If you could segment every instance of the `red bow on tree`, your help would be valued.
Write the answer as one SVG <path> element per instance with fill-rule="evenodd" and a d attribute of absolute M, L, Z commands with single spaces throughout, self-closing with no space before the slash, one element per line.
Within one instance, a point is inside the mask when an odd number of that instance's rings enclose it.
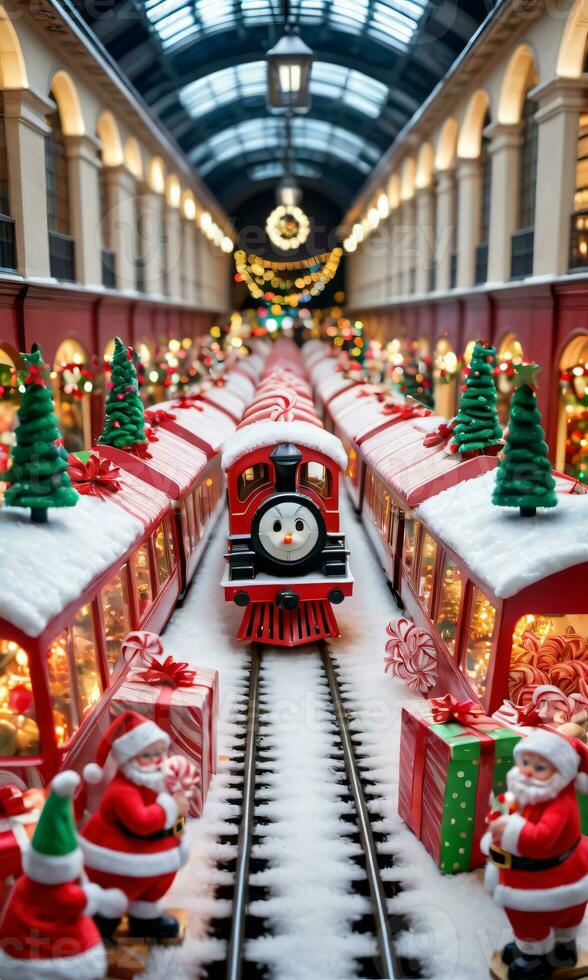
<path fill-rule="evenodd" d="M 102 458 L 96 454 L 92 454 L 85 463 L 74 455 L 69 454 L 67 472 L 75 489 L 82 495 L 92 495 L 104 500 L 111 494 L 118 492 L 122 488 L 119 481 L 120 471 L 111 461 Z"/>
<path fill-rule="evenodd" d="M 193 687 L 197 672 L 187 662 L 175 662 L 172 656 L 168 656 L 164 661 L 152 660 L 148 668 L 133 673 L 133 679 L 152 685 L 165 685 L 177 688 Z"/>
<path fill-rule="evenodd" d="M 446 723 L 450 721 L 455 721 L 463 725 L 469 725 L 474 727 L 489 726 L 495 729 L 496 723 L 484 713 L 480 705 L 471 699 L 459 701 L 448 693 L 442 698 L 432 699 L 431 704 L 434 723 Z"/>
<path fill-rule="evenodd" d="M 385 404 L 381 410 L 381 415 L 392 416 L 396 416 L 402 421 L 430 416 L 432 412 L 422 406 L 417 406 L 409 404 Z"/>
<path fill-rule="evenodd" d="M 454 420 L 449 423 L 441 423 L 436 430 L 427 434 L 423 441 L 423 446 L 428 448 L 438 445 L 446 444 L 452 436 L 456 425 L 455 420 Z"/>
<path fill-rule="evenodd" d="M 162 409 L 156 410 L 151 409 L 146 411 L 144 414 L 144 419 L 154 427 L 162 426 L 167 423 L 176 420 L 177 416 L 175 414 Z"/>
<path fill-rule="evenodd" d="M 24 380 L 24 385 L 30 385 L 35 384 L 45 388 L 46 385 L 45 380 L 42 372 L 47 368 L 46 364 L 37 365 L 32 364 L 28 366 L 28 373 Z"/>

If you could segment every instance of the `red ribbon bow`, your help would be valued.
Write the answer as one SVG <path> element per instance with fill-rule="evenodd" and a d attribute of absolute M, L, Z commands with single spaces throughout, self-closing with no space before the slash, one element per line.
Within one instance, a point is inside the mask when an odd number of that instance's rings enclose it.
<path fill-rule="evenodd" d="M 172 656 L 168 656 L 163 662 L 154 658 L 147 669 L 135 673 L 133 678 L 144 683 L 156 685 L 165 685 L 177 688 L 193 687 L 197 672 L 187 662 L 175 662 Z"/>
<path fill-rule="evenodd" d="M 427 434 L 423 441 L 423 446 L 428 448 L 447 443 L 452 436 L 455 428 L 455 421 L 448 423 L 441 423 L 436 430 Z"/>
<path fill-rule="evenodd" d="M 144 413 L 144 419 L 154 427 L 162 426 L 167 423 L 176 420 L 177 416 L 175 414 L 162 409 L 157 410 L 149 410 Z"/>
<path fill-rule="evenodd" d="M 149 443 L 148 436 L 146 442 L 138 442 L 126 448 L 126 451 L 135 456 L 141 459 L 153 459 L 152 455 L 149 451 L 148 441 Z M 150 441 L 158 441 L 157 439 Z"/>
<path fill-rule="evenodd" d="M 67 472 L 75 489 L 82 495 L 92 495 L 104 500 L 111 494 L 118 492 L 122 488 L 119 479 L 121 470 L 110 461 L 102 458 L 97 454 L 92 454 L 85 463 L 72 454 L 69 454 Z"/>
<path fill-rule="evenodd" d="M 188 395 L 180 394 L 171 407 L 181 409 L 194 409 L 198 411 L 204 411 L 204 407 L 198 402 L 202 400 L 201 394 L 193 395 Z"/>
<path fill-rule="evenodd" d="M 381 410 L 381 414 L 388 416 L 397 416 L 399 420 L 403 421 L 418 418 L 428 417 L 432 414 L 431 410 L 424 408 L 424 406 L 416 406 L 408 404 L 385 404 Z"/>
<path fill-rule="evenodd" d="M 24 380 L 25 385 L 35 384 L 45 388 L 46 385 L 42 372 L 42 368 L 46 368 L 46 365 L 37 365 L 31 364 L 28 368 L 28 373 Z"/>
<path fill-rule="evenodd" d="M 475 727 L 496 727 L 496 722 L 483 713 L 481 706 L 471 699 L 459 701 L 448 693 L 442 698 L 432 699 L 431 704 L 434 723 L 446 723 L 453 720 L 460 724 Z"/>

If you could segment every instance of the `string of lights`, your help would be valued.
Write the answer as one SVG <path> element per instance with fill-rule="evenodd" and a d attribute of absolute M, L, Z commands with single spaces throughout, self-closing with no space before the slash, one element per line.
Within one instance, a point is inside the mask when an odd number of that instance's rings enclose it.
<path fill-rule="evenodd" d="M 294 280 L 294 284 L 299 291 L 278 295 L 273 291 L 268 291 L 266 286 L 271 285 L 273 290 L 280 288 L 280 284 L 291 282 L 291 280 L 283 280 L 273 274 L 274 270 L 265 270 L 262 264 L 251 263 L 244 251 L 235 252 L 235 261 L 237 274 L 246 285 L 251 295 L 257 300 L 264 300 L 269 303 L 275 303 L 285 306 L 296 306 L 301 302 L 306 302 L 311 298 L 320 294 L 335 275 L 339 266 L 343 252 L 340 247 L 336 247 L 330 253 L 307 260 L 310 264 L 304 267 L 315 270 Z M 267 271 L 272 272 L 272 280 L 266 281 Z M 290 289 L 286 284 L 283 288 Z M 257 275 L 260 271 L 264 275 Z"/>

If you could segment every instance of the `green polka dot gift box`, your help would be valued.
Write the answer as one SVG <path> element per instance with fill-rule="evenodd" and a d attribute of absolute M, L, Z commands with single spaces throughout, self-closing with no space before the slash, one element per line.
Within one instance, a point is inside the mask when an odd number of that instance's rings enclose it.
<path fill-rule="evenodd" d="M 484 865 L 485 859 L 480 850 L 480 841 L 485 831 L 490 793 L 502 793 L 506 786 L 506 775 L 513 764 L 513 751 L 522 734 L 483 714 L 482 709 L 472 701 L 459 702 L 449 696 L 413 704 L 402 710 L 399 793 L 398 809 L 401 817 L 421 841 L 442 872 L 455 873 L 470 870 Z"/>

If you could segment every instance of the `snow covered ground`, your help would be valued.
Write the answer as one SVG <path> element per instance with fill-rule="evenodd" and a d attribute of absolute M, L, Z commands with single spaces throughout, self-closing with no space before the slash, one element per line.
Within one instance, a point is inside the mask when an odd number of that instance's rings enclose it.
<path fill-rule="evenodd" d="M 269 796 L 280 803 L 259 799 L 259 811 L 277 821 L 258 851 L 272 866 L 258 876 L 274 893 L 260 914 L 271 921 L 274 936 L 251 941 L 248 952 L 270 966 L 275 980 L 346 980 L 354 976 L 354 958 L 367 952 L 345 926 L 363 912 L 362 900 L 351 891 L 353 845 L 345 837 L 350 825 L 338 822 L 342 809 L 330 779 L 328 756 L 333 733 L 326 716 L 328 697 L 318 657 L 312 654 L 272 653 L 264 659 L 263 699 L 271 710 L 262 748 L 276 758 Z M 346 702 L 353 707 L 357 751 L 368 760 L 374 829 L 387 835 L 382 847 L 395 856 L 394 870 L 384 873 L 402 883 L 403 890 L 390 902 L 389 909 L 407 915 L 412 926 L 401 937 L 401 950 L 424 964 L 424 975 L 435 980 L 486 980 L 491 952 L 510 938 L 504 915 L 483 891 L 480 873 L 444 877 L 396 813 L 401 705 L 413 699 L 405 685 L 383 673 L 385 627 L 398 613 L 364 531 L 343 498 L 343 523 L 352 555 L 356 594 L 336 610 L 343 637 L 332 645 Z M 245 707 L 248 681 L 246 652 L 233 640 L 242 611 L 225 604 L 218 585 L 223 569 L 222 554 L 226 527 L 223 521 L 213 538 L 184 608 L 178 611 L 164 636 L 165 651 L 198 664 L 217 667 L 221 675 L 219 753 L 226 758 L 212 784 L 203 818 L 191 825 L 192 860 L 179 875 L 168 903 L 190 909 L 189 936 L 182 949 L 155 953 L 148 980 L 190 980 L 201 975 L 199 964 L 224 958 L 224 942 L 209 937 L 209 920 L 229 913 L 228 901 L 215 899 L 215 888 L 230 881 L 215 863 L 231 854 L 231 847 L 218 844 L 239 808 L 239 795 L 231 785 L 231 760 Z"/>

